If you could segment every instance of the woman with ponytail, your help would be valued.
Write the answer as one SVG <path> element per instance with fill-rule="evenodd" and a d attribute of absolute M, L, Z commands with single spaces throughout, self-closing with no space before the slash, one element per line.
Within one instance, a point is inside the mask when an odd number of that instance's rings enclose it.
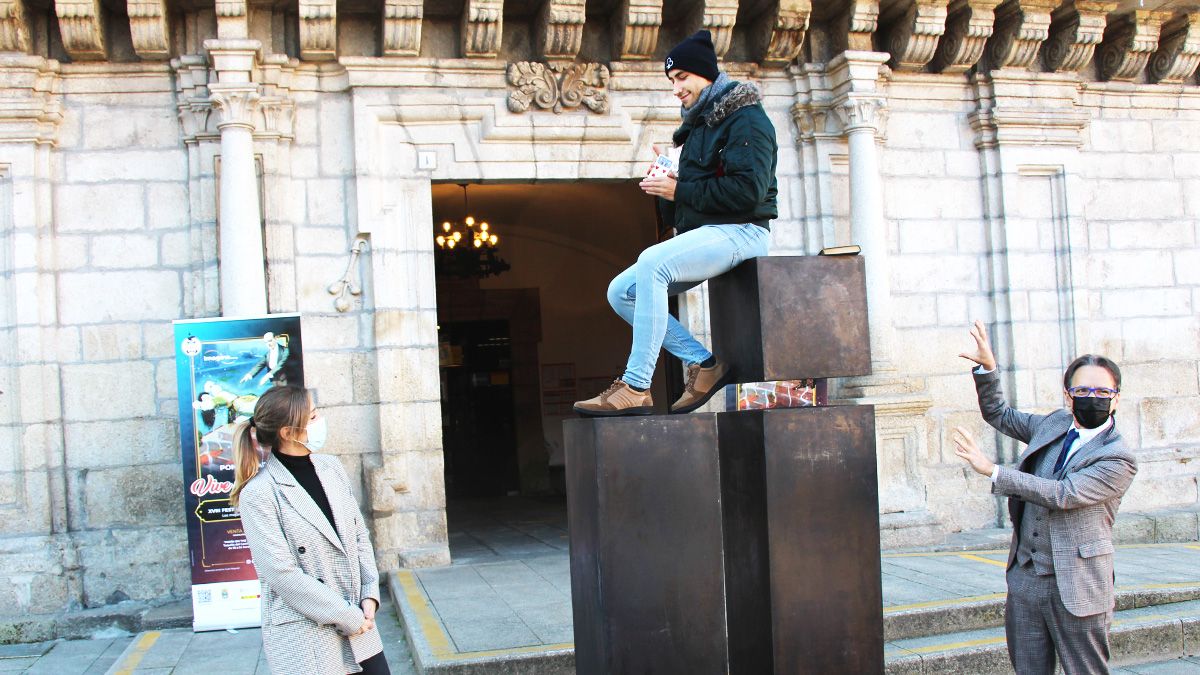
<path fill-rule="evenodd" d="M 379 577 L 369 536 L 342 465 L 335 457 L 317 454 L 325 443 L 326 427 L 307 390 L 293 386 L 272 387 L 257 401 L 252 418 L 238 422 L 234 435 L 236 466 L 231 502 L 238 507 L 261 585 L 262 631 L 265 653 L 273 674 L 340 675 L 363 672 L 371 675 L 390 674 L 374 619 L 379 605 Z M 257 448 L 261 447 L 266 455 L 264 463 Z"/>

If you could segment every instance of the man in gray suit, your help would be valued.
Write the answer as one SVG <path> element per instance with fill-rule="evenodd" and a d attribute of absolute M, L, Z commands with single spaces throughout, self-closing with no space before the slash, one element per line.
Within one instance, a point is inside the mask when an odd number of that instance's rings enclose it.
<path fill-rule="evenodd" d="M 959 355 L 976 363 L 974 375 L 981 413 L 990 426 L 1028 446 L 1014 467 L 999 467 L 982 453 L 967 429 L 955 428 L 955 453 L 979 473 L 991 478 L 993 493 L 1008 495 L 1013 534 L 1008 560 L 1005 623 L 1008 652 L 1018 675 L 1055 673 L 1056 651 L 1066 675 L 1108 673 L 1108 632 L 1115 603 L 1112 528 L 1121 499 L 1137 472 L 1136 460 L 1115 428 L 1113 416 L 1120 399 L 1120 372 L 1116 364 L 1101 356 L 1085 355 L 1073 361 L 1064 373 L 1064 398 L 1067 407 L 1042 416 L 1011 410 L 1001 392 L 997 365 L 983 324 L 977 320 L 971 332 L 977 350 Z"/>

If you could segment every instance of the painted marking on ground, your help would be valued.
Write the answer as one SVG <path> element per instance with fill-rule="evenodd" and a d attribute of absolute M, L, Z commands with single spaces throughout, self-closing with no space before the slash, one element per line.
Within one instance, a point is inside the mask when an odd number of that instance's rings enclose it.
<path fill-rule="evenodd" d="M 132 650 L 126 654 L 120 663 L 116 664 L 114 671 L 114 675 L 131 675 L 136 668 L 161 635 L 161 631 L 149 631 L 142 634 L 134 645 Z"/>
<path fill-rule="evenodd" d="M 996 593 L 992 594 L 946 599 L 940 599 L 902 605 L 887 606 L 883 610 L 885 614 L 900 612 L 915 609 L 919 609 L 944 606 L 951 606 L 975 602 L 1002 599 L 1006 597 L 1006 593 Z"/>
<path fill-rule="evenodd" d="M 539 653 L 574 648 L 574 643 L 563 643 L 543 645 L 533 645 L 491 650 L 459 652 L 453 645 L 434 609 L 429 603 L 414 574 L 407 570 L 400 570 L 395 573 L 410 608 L 415 615 L 419 627 L 434 657 L 439 660 L 484 658 L 516 654 Z"/>
<path fill-rule="evenodd" d="M 959 554 L 958 557 L 968 560 L 985 563 L 991 565 L 1003 568 L 1007 568 L 1007 562 L 995 560 L 972 554 Z"/>
<path fill-rule="evenodd" d="M 925 654 L 956 649 L 999 644 L 1004 644 L 1007 640 L 1003 637 L 991 637 L 945 644 L 931 645 L 920 647 L 902 647 L 903 649 L 920 654 Z"/>

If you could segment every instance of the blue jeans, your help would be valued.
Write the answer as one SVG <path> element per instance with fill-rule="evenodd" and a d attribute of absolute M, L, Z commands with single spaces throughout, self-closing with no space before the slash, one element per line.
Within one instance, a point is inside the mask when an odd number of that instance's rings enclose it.
<path fill-rule="evenodd" d="M 629 385 L 642 389 L 650 387 L 660 348 L 664 348 L 687 364 L 701 363 L 712 356 L 668 310 L 668 297 L 684 292 L 711 278 L 721 275 L 746 260 L 768 254 L 770 232 L 765 228 L 751 224 L 709 225 L 694 229 L 650 247 L 641 253 L 636 263 L 614 278 L 608 289 L 608 300 L 618 315 L 633 326 L 633 344 L 623 379 Z"/>

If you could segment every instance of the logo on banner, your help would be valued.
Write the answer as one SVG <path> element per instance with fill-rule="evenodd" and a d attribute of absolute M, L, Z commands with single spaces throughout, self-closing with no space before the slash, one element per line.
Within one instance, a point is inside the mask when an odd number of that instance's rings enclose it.
<path fill-rule="evenodd" d="M 190 357 L 194 357 L 200 353 L 201 349 L 201 344 L 200 340 L 193 336 L 190 336 L 181 342 L 181 349 L 184 354 Z"/>

